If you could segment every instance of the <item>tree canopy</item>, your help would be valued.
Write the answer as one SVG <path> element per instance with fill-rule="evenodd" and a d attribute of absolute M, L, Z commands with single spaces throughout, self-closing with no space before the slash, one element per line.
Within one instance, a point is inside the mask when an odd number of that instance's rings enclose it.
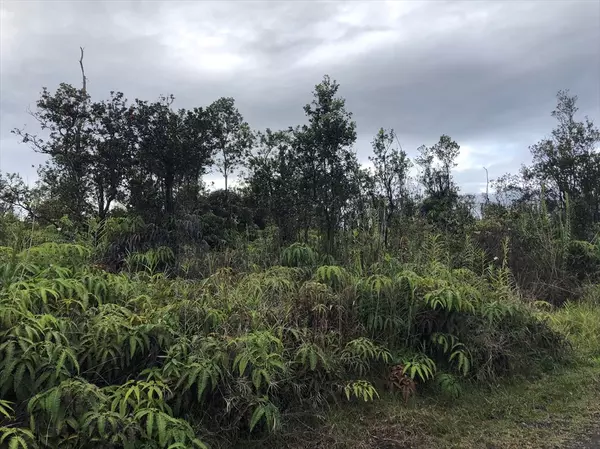
<path fill-rule="evenodd" d="M 110 216 L 128 214 L 165 230 L 176 241 L 182 227 L 203 241 L 224 244 L 238 234 L 275 225 L 282 243 L 309 239 L 312 231 L 316 231 L 323 249 L 330 255 L 338 251 L 336 242 L 341 231 L 362 228 L 378 229 L 385 247 L 389 242 L 390 229 L 413 217 L 423 217 L 438 230 L 459 235 L 478 216 L 472 198 L 462 193 L 453 176 L 461 146 L 445 133 L 436 143 L 419 147 L 413 160 L 402 147 L 394 130 L 380 129 L 373 138 L 370 170 L 361 165 L 354 148 L 358 128 L 335 80 L 326 75 L 315 87 L 312 100 L 304 106 L 306 123 L 279 130 L 252 131 L 232 98 L 218 98 L 211 104 L 190 109 L 174 109 L 175 97 L 165 96 L 154 102 L 137 99 L 130 103 L 122 92 L 110 92 L 106 100 L 93 100 L 85 89 L 61 83 L 54 92 L 44 88 L 33 114 L 47 138 L 18 129 L 14 131 L 30 148 L 47 156 L 47 163 L 39 169 L 39 183 L 28 187 L 15 175 L 4 175 L 0 186 L 4 211 L 18 210 L 47 223 L 56 223 L 65 216 L 78 228 L 91 219 L 103 220 Z M 588 118 L 577 119 L 577 97 L 561 90 L 553 115 L 558 124 L 547 137 L 530 147 L 533 162 L 515 175 L 507 175 L 495 181 L 498 197 L 510 198 L 510 203 L 494 204 L 495 211 L 513 209 L 537 201 L 541 193 L 550 212 L 567 220 L 571 231 L 580 238 L 593 238 L 600 222 L 600 132 Z M 208 172 L 219 173 L 224 179 L 224 194 L 207 192 L 202 179 Z M 231 178 L 239 175 L 239 182 L 232 187 Z"/>

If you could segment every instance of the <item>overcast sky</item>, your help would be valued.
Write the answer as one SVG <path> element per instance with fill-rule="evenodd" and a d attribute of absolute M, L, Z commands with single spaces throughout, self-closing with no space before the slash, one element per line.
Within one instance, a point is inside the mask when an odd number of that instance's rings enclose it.
<path fill-rule="evenodd" d="M 122 1 L 1 1 L 0 171 L 19 172 L 30 182 L 36 178 L 35 167 L 44 159 L 25 146 L 9 131 L 26 125 L 29 132 L 37 131 L 26 109 L 33 108 L 43 85 L 54 90 L 61 81 L 80 85 L 79 46 L 85 47 L 85 66 L 89 90 L 95 100 L 106 98 L 110 90 L 122 91 L 130 99 L 156 100 L 160 94 L 174 93 L 177 107 L 205 106 L 221 96 L 233 96 L 242 114 L 254 129 L 279 129 L 304 122 L 302 106 L 311 100 L 312 87 L 326 74 L 337 80 L 358 125 L 357 153 L 362 163 L 367 163 L 372 137 L 379 127 L 395 128 L 406 151 L 413 156 L 419 144 L 433 145 L 441 134 L 448 134 L 462 146 L 456 176 L 464 191 L 477 192 L 485 183 L 485 165 L 493 178 L 509 171 L 515 172 L 529 157 L 528 146 L 548 134 L 554 125 L 551 115 L 558 89 L 568 89 L 579 96 L 580 112 L 600 124 L 600 0 L 574 1 L 395 1 L 335 2 L 297 1 L 282 2 Z"/>

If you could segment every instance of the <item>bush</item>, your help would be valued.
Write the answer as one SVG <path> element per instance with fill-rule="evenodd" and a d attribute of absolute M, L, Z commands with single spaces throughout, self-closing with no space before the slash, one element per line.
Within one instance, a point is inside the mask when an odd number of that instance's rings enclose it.
<path fill-rule="evenodd" d="M 555 329 L 567 337 L 576 350 L 575 353 L 584 358 L 600 358 L 600 286 L 596 285 L 587 287 L 584 297 L 580 301 L 568 303 L 551 315 L 551 321 Z"/>
<path fill-rule="evenodd" d="M 175 264 L 173 252 L 166 247 L 128 255 L 128 272 L 110 274 L 93 265 L 92 250 L 86 246 L 54 243 L 33 247 L 14 256 L 0 289 L 0 386 L 8 429 L 22 429 L 30 422 L 31 433 L 3 430 L 5 436 L 48 447 L 75 448 L 84 444 L 91 449 L 132 445 L 166 449 L 176 443 L 198 447 L 226 425 L 228 444 L 252 434 L 276 431 L 289 412 L 309 404 L 317 408 L 329 401 L 376 401 L 384 382 L 407 398 L 434 382 L 444 394 L 460 394 L 460 379 L 488 380 L 533 370 L 561 360 L 567 348 L 562 338 L 530 307 L 520 301 L 507 267 L 490 267 L 480 275 L 467 268 L 452 269 L 445 262 L 439 239 L 429 240 L 426 253 L 429 261 L 410 268 L 387 256 L 369 268 L 334 265 L 316 266 L 318 257 L 310 247 L 298 243 L 284 250 L 282 258 L 287 265 L 262 268 L 254 263 L 246 272 L 215 266 L 203 280 L 169 277 L 159 269 Z M 251 243 L 248 251 L 263 262 L 273 239 L 266 238 L 261 244 Z"/>
<path fill-rule="evenodd" d="M 566 262 L 567 271 L 581 282 L 587 279 L 594 280 L 598 279 L 600 272 L 600 252 L 596 246 L 586 241 L 572 240 L 567 247 Z"/>

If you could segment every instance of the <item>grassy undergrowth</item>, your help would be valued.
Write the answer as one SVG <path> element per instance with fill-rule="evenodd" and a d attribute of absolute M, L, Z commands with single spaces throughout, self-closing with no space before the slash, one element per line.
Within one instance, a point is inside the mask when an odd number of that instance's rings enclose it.
<path fill-rule="evenodd" d="M 600 405 L 600 298 L 597 287 L 590 290 L 583 301 L 543 313 L 557 330 L 565 334 L 573 348 L 572 359 L 567 363 L 533 376 L 514 378 L 487 385 L 469 384 L 458 398 L 444 398 L 430 392 L 412 399 L 407 403 L 387 394 L 374 403 L 348 405 L 334 408 L 317 420 L 297 419 L 294 430 L 290 428 L 271 447 L 360 449 L 443 448 L 577 448 L 589 436 L 599 439 Z M 255 447 L 263 447 L 263 442 L 256 442 Z"/>
<path fill-rule="evenodd" d="M 466 258 L 461 267 L 452 267 L 435 237 L 426 245 L 422 261 L 408 264 L 389 256 L 369 266 L 320 264 L 321 257 L 309 247 L 298 244 L 284 250 L 279 258 L 280 265 L 236 271 L 228 267 L 217 267 L 203 279 L 176 276 L 170 266 L 173 255 L 167 248 L 128 256 L 122 273 L 110 273 L 94 263 L 92 249 L 81 245 L 48 243 L 19 252 L 3 247 L 0 254 L 0 444 L 10 448 L 113 449 L 163 449 L 255 447 L 433 447 L 512 447 L 558 442 L 585 428 L 599 405 L 600 308 L 596 289 L 590 288 L 586 299 L 555 310 L 548 303 L 523 301 L 504 262 L 482 266 L 476 257 Z"/>
<path fill-rule="evenodd" d="M 377 402 L 359 406 L 338 408 L 325 415 L 322 422 L 296 422 L 296 429 L 274 443 L 271 447 L 355 449 L 445 448 L 567 448 L 596 426 L 600 417 L 600 361 L 593 365 L 565 368 L 541 375 L 535 379 L 522 379 L 489 387 L 470 387 L 459 399 L 445 400 L 432 396 L 419 397 L 408 404 L 388 396 Z M 263 441 L 253 447 L 263 447 Z"/>

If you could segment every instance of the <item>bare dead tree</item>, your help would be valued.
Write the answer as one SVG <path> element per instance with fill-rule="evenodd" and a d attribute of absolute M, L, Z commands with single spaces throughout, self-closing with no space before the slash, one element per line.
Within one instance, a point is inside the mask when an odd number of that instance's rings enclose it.
<path fill-rule="evenodd" d="M 489 204 L 489 178 L 488 169 L 485 167 L 483 167 L 486 173 L 486 187 L 485 200 L 486 204 Z"/>
<path fill-rule="evenodd" d="M 79 62 L 81 70 L 82 76 L 82 89 L 85 94 L 86 92 L 86 81 L 87 79 L 85 75 L 83 63 L 84 53 L 84 48 L 80 47 L 81 54 Z"/>

